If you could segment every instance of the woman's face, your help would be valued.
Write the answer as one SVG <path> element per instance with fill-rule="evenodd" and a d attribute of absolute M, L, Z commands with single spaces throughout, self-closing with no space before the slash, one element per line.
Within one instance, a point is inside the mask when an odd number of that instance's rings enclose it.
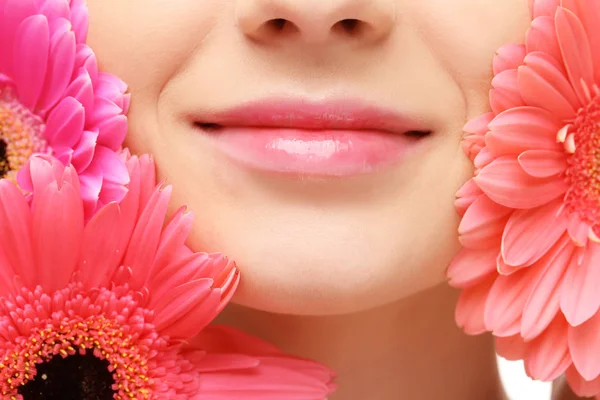
<path fill-rule="evenodd" d="M 456 231 L 458 219 L 453 207 L 455 191 L 470 177 L 471 169 L 461 150 L 462 127 L 467 120 L 486 111 L 492 58 L 496 49 L 505 43 L 522 41 L 529 19 L 529 0 L 88 0 L 91 20 L 89 42 L 98 55 L 102 67 L 128 82 L 132 95 L 128 144 L 135 153 L 153 153 L 161 176 L 174 186 L 173 206 L 187 204 L 196 217 L 189 244 L 196 250 L 223 253 L 236 260 L 244 276 L 236 302 L 268 311 L 305 314 L 352 312 L 392 302 L 444 281 L 444 271 L 457 249 Z"/>

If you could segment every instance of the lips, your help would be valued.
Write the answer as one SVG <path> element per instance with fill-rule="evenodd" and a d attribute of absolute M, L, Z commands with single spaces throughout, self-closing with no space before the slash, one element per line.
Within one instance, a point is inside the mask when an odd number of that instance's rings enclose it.
<path fill-rule="evenodd" d="M 218 150 L 245 167 L 279 174 L 342 177 L 374 172 L 402 160 L 421 139 L 431 132 L 419 121 L 385 109 L 347 100 L 322 102 L 295 101 L 287 99 L 270 99 L 262 101 L 249 103 L 221 112 L 194 117 L 194 125 L 200 133 L 209 137 Z"/>

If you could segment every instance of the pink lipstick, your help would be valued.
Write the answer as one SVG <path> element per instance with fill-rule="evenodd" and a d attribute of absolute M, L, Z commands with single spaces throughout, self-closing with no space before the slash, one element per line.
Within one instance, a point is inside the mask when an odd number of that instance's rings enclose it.
<path fill-rule="evenodd" d="M 350 101 L 313 102 L 272 99 L 249 103 L 221 112 L 194 118 L 195 125 L 205 134 L 212 138 L 217 148 L 234 160 L 250 168 L 271 172 L 301 175 L 341 177 L 373 172 L 400 161 L 429 131 L 418 121 L 384 109 Z"/>

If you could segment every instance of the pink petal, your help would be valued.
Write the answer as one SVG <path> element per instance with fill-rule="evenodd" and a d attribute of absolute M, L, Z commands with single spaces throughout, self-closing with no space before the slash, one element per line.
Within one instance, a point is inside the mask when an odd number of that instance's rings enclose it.
<path fill-rule="evenodd" d="M 92 111 L 88 117 L 88 127 L 94 127 L 117 115 L 121 114 L 122 111 L 121 108 L 108 99 L 101 97 L 96 96 L 94 100 L 94 108 L 90 111 Z"/>
<path fill-rule="evenodd" d="M 111 118 L 109 118 L 99 123 L 95 126 L 99 133 L 98 140 L 98 144 L 102 145 L 114 151 L 116 151 L 122 147 L 128 128 L 128 121 L 126 115 L 116 115 Z"/>
<path fill-rule="evenodd" d="M 56 103 L 64 93 L 70 81 L 74 66 L 76 46 L 74 32 L 60 32 L 54 34 L 51 39 L 50 54 L 48 62 L 47 79 L 39 102 L 41 110 L 47 110 L 56 104 Z M 63 20 L 69 27 L 71 26 L 67 20 Z"/>
<path fill-rule="evenodd" d="M 598 393 L 600 393 L 600 377 L 597 378 L 591 381 L 586 381 L 577 370 L 575 366 L 571 366 L 566 372 L 567 382 L 568 380 L 569 385 L 575 394 L 582 397 L 590 397 L 597 396 Z"/>
<path fill-rule="evenodd" d="M 480 196 L 467 210 L 463 217 L 459 227 L 459 236 L 461 244 L 466 247 L 480 249 L 485 248 L 489 248 L 490 244 L 499 243 L 507 221 L 513 210 L 495 203 L 486 196 Z"/>
<path fill-rule="evenodd" d="M 120 212 L 118 204 L 112 203 L 97 212 L 87 224 L 84 230 L 81 247 L 81 251 L 78 262 L 78 271 L 79 281 L 83 284 L 86 289 L 105 287 L 110 283 L 110 279 L 118 266 L 121 256 L 118 252 L 118 245 L 120 242 Z"/>
<path fill-rule="evenodd" d="M 485 145 L 485 135 L 488 131 L 487 126 L 489 122 L 491 122 L 494 117 L 494 113 L 488 113 L 472 119 L 464 126 L 465 135 L 462 142 L 463 150 L 468 157 L 472 160 L 476 157 L 479 152 Z"/>
<path fill-rule="evenodd" d="M 540 178 L 549 178 L 560 174 L 566 171 L 568 165 L 564 152 L 559 152 L 547 150 L 529 150 L 522 153 L 518 158 L 519 163 L 526 173 L 533 177 Z"/>
<path fill-rule="evenodd" d="M 600 357 L 596 357 L 600 352 L 600 319 L 600 313 L 597 313 L 580 326 L 569 327 L 568 338 L 569 345 L 573 362 L 577 370 L 585 380 L 592 381 L 600 376 Z"/>
<path fill-rule="evenodd" d="M 480 283 L 491 275 L 496 273 L 496 261 L 498 254 L 498 250 L 489 249 L 481 250 L 474 250 L 463 248 L 453 260 L 448 269 L 447 274 L 450 280 L 450 285 L 457 288 L 466 288 Z"/>
<path fill-rule="evenodd" d="M 574 253 L 573 248 L 567 240 L 561 240 L 550 253 L 539 261 L 541 272 L 537 281 L 532 288 L 531 295 L 528 299 L 523 311 L 522 318 L 521 334 L 525 340 L 529 341 L 540 335 L 549 325 L 560 310 L 560 298 L 563 280 L 566 269 Z"/>
<path fill-rule="evenodd" d="M 566 231 L 569 217 L 564 213 L 558 214 L 562 206 L 562 200 L 557 200 L 553 202 L 538 208 L 529 210 L 519 210 L 514 213 L 507 222 L 502 241 L 502 255 L 505 263 L 512 266 L 525 266 L 532 265 L 547 253 L 558 241 Z"/>
<path fill-rule="evenodd" d="M 150 273 L 150 267 L 154 259 L 159 242 L 163 224 L 167 210 L 172 189 L 168 186 L 161 190 L 156 190 L 140 216 L 132 235 L 123 263 L 127 266 L 131 268 L 134 274 L 129 285 L 135 290 L 139 290 L 145 284 Z"/>
<path fill-rule="evenodd" d="M 193 214 L 186 212 L 185 206 L 176 212 L 164 229 L 161 236 L 160 241 L 152 267 L 152 272 L 156 272 L 160 271 L 173 259 L 173 255 L 176 254 L 179 249 L 184 246 L 187 239 L 192 228 L 193 218 Z"/>
<path fill-rule="evenodd" d="M 82 104 L 86 110 L 92 110 L 94 103 L 94 94 L 93 83 L 88 73 L 85 69 L 81 68 L 67 88 L 64 94 L 65 97 L 72 97 Z"/>
<path fill-rule="evenodd" d="M 14 75 L 18 90 L 20 100 L 23 104 L 31 109 L 35 109 L 44 85 L 48 60 L 48 55 L 50 44 L 49 29 L 48 22 L 45 16 L 41 15 L 34 15 L 26 19 L 21 25 L 18 31 L 15 39 L 14 56 Z"/>
<path fill-rule="evenodd" d="M 36 280 L 32 255 L 31 233 L 32 225 L 31 214 L 27 203 L 24 196 L 14 184 L 7 180 L 0 180 L 0 238 L 0 252 L 8 263 L 6 267 L 0 265 L 0 269 L 8 268 L 23 279 L 25 283 L 31 285 Z"/>
<path fill-rule="evenodd" d="M 581 22 L 574 13 L 564 8 L 559 7 L 556 14 L 556 30 L 558 39 L 566 69 L 572 84 L 582 104 L 587 104 L 589 101 L 584 85 L 588 89 L 592 88 L 594 84 L 594 77 L 592 52 L 588 38 L 584 28 Z"/>
<path fill-rule="evenodd" d="M 19 26 L 26 18 L 36 14 L 37 10 L 32 0 L 5 0 L 0 7 L 0 35 L 2 42 L 3 49 L 9 49 L 4 51 L 0 51 L 0 67 L 2 72 L 9 76 L 13 76 L 13 63 L 14 55 L 12 51 Z"/>
<path fill-rule="evenodd" d="M 102 169 L 102 176 L 104 180 L 123 185 L 128 185 L 130 177 L 127 168 L 119 155 L 113 151 L 101 145 L 97 145 L 95 149 L 94 160 Z"/>
<path fill-rule="evenodd" d="M 467 335 L 477 335 L 487 331 L 484 321 L 484 312 L 487 296 L 495 280 L 494 275 L 478 285 L 464 290 L 462 292 L 457 303 L 455 311 L 455 317 L 457 325 L 464 330 Z"/>
<path fill-rule="evenodd" d="M 83 229 L 83 206 L 79 194 L 70 183 L 63 182 L 60 189 L 57 182 L 53 182 L 39 195 L 34 198 L 33 213 L 33 251 L 36 267 L 36 279 L 46 292 L 50 293 L 66 287 L 76 267 Z"/>
<path fill-rule="evenodd" d="M 76 33 L 77 43 L 83 43 L 86 41 L 88 26 L 88 11 L 85 0 L 71 0 L 70 9 L 70 19 L 73 25 L 73 29 Z"/>
<path fill-rule="evenodd" d="M 518 77 L 520 92 L 527 105 L 546 109 L 556 117 L 560 119 L 572 119 L 581 105 L 568 80 L 560 69 L 560 64 L 544 53 L 530 53 L 525 60 L 525 65 L 519 68 Z"/>
<path fill-rule="evenodd" d="M 568 327 L 565 321 L 561 317 L 557 317 L 550 325 L 546 331 L 532 342 L 529 346 L 525 360 L 525 368 L 527 375 L 535 379 L 545 381 L 551 381 L 557 378 L 566 371 L 572 362 L 570 357 L 567 337 Z"/>
<path fill-rule="evenodd" d="M 596 314 L 600 307 L 600 297 L 597 290 L 600 286 L 600 257 L 600 245 L 590 243 L 585 251 L 585 255 L 580 265 L 575 259 L 569 265 L 569 269 L 566 275 L 563 290 L 561 297 L 561 308 L 568 322 L 573 326 L 577 326 L 582 324 Z"/>
<path fill-rule="evenodd" d="M 97 132 L 93 131 L 89 131 L 85 130 L 82 133 L 79 141 L 74 148 L 73 156 L 72 161 L 73 166 L 78 170 L 85 170 L 90 164 L 92 162 L 96 145 L 97 136 Z"/>
<path fill-rule="evenodd" d="M 560 128 L 564 125 L 547 111 L 539 108 L 531 107 L 517 107 L 519 108 L 510 109 L 498 115 L 489 125 L 490 131 L 486 136 L 486 143 L 492 152 L 497 155 L 518 155 L 527 150 L 548 150 L 563 151 L 563 147 L 558 144 L 556 140 L 557 134 Z"/>
<path fill-rule="evenodd" d="M 83 130 L 85 118 L 85 111 L 82 105 L 76 100 L 70 97 L 66 97 L 51 111 L 48 117 L 46 129 L 44 133 L 48 142 L 52 146 L 54 145 L 66 147 L 72 147 L 80 140 Z"/>
<path fill-rule="evenodd" d="M 526 54 L 526 47 L 522 44 L 509 44 L 500 48 L 497 52 L 494 58 L 493 63 L 493 71 L 494 75 L 498 75 L 504 71 L 518 68 L 519 65 L 521 65 Z"/>
<path fill-rule="evenodd" d="M 127 187 L 125 185 L 108 181 L 104 181 L 98 198 L 98 202 L 103 205 L 108 204 L 114 202 L 120 202 L 124 198 L 128 191 Z"/>
<path fill-rule="evenodd" d="M 171 290 L 169 297 L 165 298 L 155 306 L 155 317 L 154 321 L 157 331 L 164 335 L 177 339 L 187 339 L 192 337 L 199 333 L 204 326 L 196 323 L 199 319 L 209 322 L 217 315 L 217 308 L 220 302 L 220 290 L 212 290 L 213 281 L 210 279 L 199 279 L 184 284 Z"/>
<path fill-rule="evenodd" d="M 485 147 L 481 149 L 481 150 L 477 155 L 473 161 L 474 165 L 477 168 L 475 169 L 479 169 L 483 168 L 493 162 L 496 157 L 490 150 L 489 147 Z"/>
<path fill-rule="evenodd" d="M 554 19 L 554 12 L 552 16 L 545 16 L 537 18 L 533 21 L 530 28 L 527 33 L 526 39 L 527 49 L 528 53 L 540 52 L 548 55 L 557 61 L 562 60 L 562 57 L 556 34 Z"/>
<path fill-rule="evenodd" d="M 555 179 L 551 178 L 543 179 L 533 178 L 525 172 L 514 158 L 510 157 L 501 157 L 482 169 L 474 179 L 478 186 L 495 202 L 508 207 L 520 209 L 535 208 L 543 205 L 565 194 L 568 188 L 568 186 L 564 179 Z"/>
<path fill-rule="evenodd" d="M 51 21 L 58 18 L 68 19 L 69 15 L 69 5 L 67 1 L 61 0 L 35 0 L 39 8 L 38 13 L 45 15 Z"/>
<path fill-rule="evenodd" d="M 81 75 L 82 73 L 80 68 L 83 68 L 90 77 L 93 83 L 98 79 L 98 74 L 99 74 L 97 61 L 96 56 L 92 49 L 84 43 L 77 43 L 76 54 L 75 66 L 74 74 Z"/>

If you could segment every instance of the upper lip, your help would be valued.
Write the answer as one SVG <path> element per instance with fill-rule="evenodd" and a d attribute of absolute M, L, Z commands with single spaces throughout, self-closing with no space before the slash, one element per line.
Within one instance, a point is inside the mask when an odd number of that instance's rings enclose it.
<path fill-rule="evenodd" d="M 194 117 L 194 123 L 200 126 L 213 128 L 230 127 L 282 128 L 312 130 L 359 130 L 395 133 L 430 132 L 422 121 L 385 108 L 368 104 L 362 101 L 345 99 L 321 101 L 311 101 L 303 99 L 275 98 L 270 98 L 245 103 L 222 111 L 217 111 Z"/>

